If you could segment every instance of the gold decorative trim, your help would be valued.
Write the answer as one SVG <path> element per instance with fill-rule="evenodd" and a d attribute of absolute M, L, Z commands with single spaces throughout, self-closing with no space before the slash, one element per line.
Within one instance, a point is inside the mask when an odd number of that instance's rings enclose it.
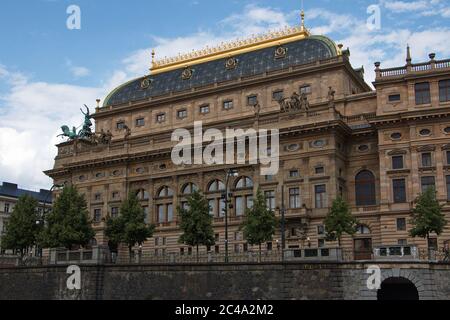
<path fill-rule="evenodd" d="M 226 43 L 222 43 L 218 46 L 204 49 L 185 54 L 180 54 L 175 57 L 166 58 L 158 60 L 154 60 L 154 54 L 152 51 L 152 66 L 150 70 L 153 75 L 181 68 L 187 68 L 194 65 L 218 59 L 227 58 L 241 54 L 274 46 L 281 46 L 284 44 L 304 39 L 310 36 L 310 32 L 302 24 L 301 26 L 289 27 L 276 31 L 272 31 L 267 33 L 254 36 L 248 39 L 234 41 Z"/>

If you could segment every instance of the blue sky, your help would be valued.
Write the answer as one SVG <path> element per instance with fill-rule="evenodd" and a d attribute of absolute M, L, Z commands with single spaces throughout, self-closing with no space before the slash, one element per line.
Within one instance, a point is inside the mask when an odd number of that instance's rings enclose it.
<path fill-rule="evenodd" d="M 113 87 L 131 78 L 147 74 L 150 61 L 150 49 L 156 48 L 157 56 L 173 55 L 240 37 L 299 23 L 300 0 L 270 1 L 169 0 L 163 1 L 134 0 L 124 1 L 85 0 L 1 0 L 0 5 L 0 166 L 0 181 L 18 182 L 23 187 L 33 188 L 48 187 L 52 183 L 41 172 L 51 167 L 56 150 L 54 145 L 60 141 L 56 136 L 62 124 L 77 125 L 80 121 L 79 108 L 83 103 L 94 105 L 96 98 L 104 98 Z M 448 42 L 450 38 L 450 0 L 387 1 L 343 0 L 304 0 L 307 23 L 313 34 L 325 34 L 351 50 L 351 61 L 356 68 L 364 64 L 367 82 L 373 81 L 373 62 L 380 60 L 384 67 L 404 64 L 405 46 L 410 43 L 415 61 L 425 61 L 429 52 L 437 52 L 437 59 L 450 58 Z M 69 30 L 66 26 L 67 15 L 66 10 L 69 5 L 78 5 L 81 10 L 81 30 Z M 381 29 L 369 30 L 366 25 L 368 6 L 379 5 L 381 13 Z"/>

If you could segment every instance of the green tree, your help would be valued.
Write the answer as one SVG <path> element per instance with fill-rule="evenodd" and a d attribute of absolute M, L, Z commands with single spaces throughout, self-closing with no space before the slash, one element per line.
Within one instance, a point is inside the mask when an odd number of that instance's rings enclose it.
<path fill-rule="evenodd" d="M 39 215 L 37 211 L 38 201 L 29 195 L 24 195 L 19 198 L 10 217 L 6 226 L 6 231 L 1 240 L 2 249 L 19 250 L 22 258 L 28 249 L 36 245 L 38 232 L 39 232 L 39 226 L 37 222 L 39 219 Z"/>
<path fill-rule="evenodd" d="M 265 195 L 258 189 L 256 198 L 253 203 L 253 207 L 246 210 L 245 216 L 241 228 L 243 231 L 244 237 L 250 245 L 259 245 L 259 259 L 261 259 L 262 243 L 273 241 L 273 236 L 275 233 L 278 222 L 273 211 L 270 210 L 267 206 Z"/>
<path fill-rule="evenodd" d="M 215 238 L 212 224 L 213 222 L 213 218 L 209 212 L 210 208 L 207 199 L 198 191 L 194 191 L 187 199 L 187 208 L 178 207 L 177 209 L 180 220 L 180 227 L 183 233 L 179 238 L 179 242 L 191 246 L 196 247 L 197 253 L 197 260 L 198 258 L 200 245 L 211 246 L 215 244 Z"/>
<path fill-rule="evenodd" d="M 328 240 L 334 241 L 337 240 L 340 248 L 341 245 L 341 236 L 345 233 L 349 235 L 354 235 L 357 229 L 358 221 L 351 213 L 349 205 L 344 201 L 342 197 L 338 197 L 338 198 L 334 200 L 331 208 L 324 222 L 325 228 L 327 234 Z"/>
<path fill-rule="evenodd" d="M 142 245 L 147 239 L 152 237 L 154 233 L 155 227 L 153 224 L 147 225 L 145 221 L 145 210 L 140 204 L 137 196 L 134 192 L 130 192 L 127 199 L 122 204 L 120 210 L 120 216 L 115 218 L 108 218 L 105 234 L 109 239 L 110 243 L 116 246 L 120 244 L 125 244 L 129 250 L 129 257 L 131 261 L 133 247 L 137 245 Z"/>
<path fill-rule="evenodd" d="M 416 199 L 416 205 L 411 214 L 412 218 L 411 223 L 413 227 L 410 231 L 410 235 L 413 237 L 419 237 L 426 238 L 428 244 L 430 234 L 434 232 L 438 235 L 442 233 L 447 222 L 442 211 L 443 206 L 441 206 L 436 198 L 436 192 L 434 188 L 429 188 Z"/>
<path fill-rule="evenodd" d="M 95 233 L 92 227 L 87 208 L 87 204 L 84 195 L 80 194 L 75 186 L 66 186 L 54 202 L 52 210 L 45 217 L 45 226 L 40 236 L 40 243 L 42 247 L 53 248 L 63 247 L 70 250 L 75 246 L 86 246 L 95 235 Z"/>

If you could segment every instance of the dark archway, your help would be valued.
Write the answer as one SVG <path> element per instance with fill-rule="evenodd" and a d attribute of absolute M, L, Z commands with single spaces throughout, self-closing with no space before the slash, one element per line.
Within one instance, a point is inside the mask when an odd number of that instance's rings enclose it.
<path fill-rule="evenodd" d="M 419 294 L 417 289 L 415 285 L 409 280 L 405 278 L 398 277 L 394 278 L 388 278 L 381 284 L 381 288 L 382 289 L 378 290 L 377 296 L 378 300 L 382 301 L 391 300 L 419 300 Z"/>

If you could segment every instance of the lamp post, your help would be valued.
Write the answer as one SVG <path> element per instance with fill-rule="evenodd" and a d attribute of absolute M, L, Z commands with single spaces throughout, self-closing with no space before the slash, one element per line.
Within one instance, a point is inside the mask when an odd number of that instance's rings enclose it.
<path fill-rule="evenodd" d="M 229 204 L 231 209 L 231 207 L 229 197 L 230 199 L 229 190 L 229 186 L 228 188 L 230 177 L 234 177 L 238 176 L 238 171 L 235 169 L 228 169 L 227 171 L 226 169 L 225 190 L 225 195 L 223 196 L 225 203 L 224 213 L 225 225 L 225 263 L 228 263 L 229 259 L 228 258 L 228 210 Z"/>
<path fill-rule="evenodd" d="M 280 212 L 281 210 L 281 247 L 282 261 L 284 261 L 284 252 L 286 243 L 285 234 L 285 212 L 286 212 L 284 196 L 284 186 L 283 184 L 281 192 L 282 202 Z"/>

